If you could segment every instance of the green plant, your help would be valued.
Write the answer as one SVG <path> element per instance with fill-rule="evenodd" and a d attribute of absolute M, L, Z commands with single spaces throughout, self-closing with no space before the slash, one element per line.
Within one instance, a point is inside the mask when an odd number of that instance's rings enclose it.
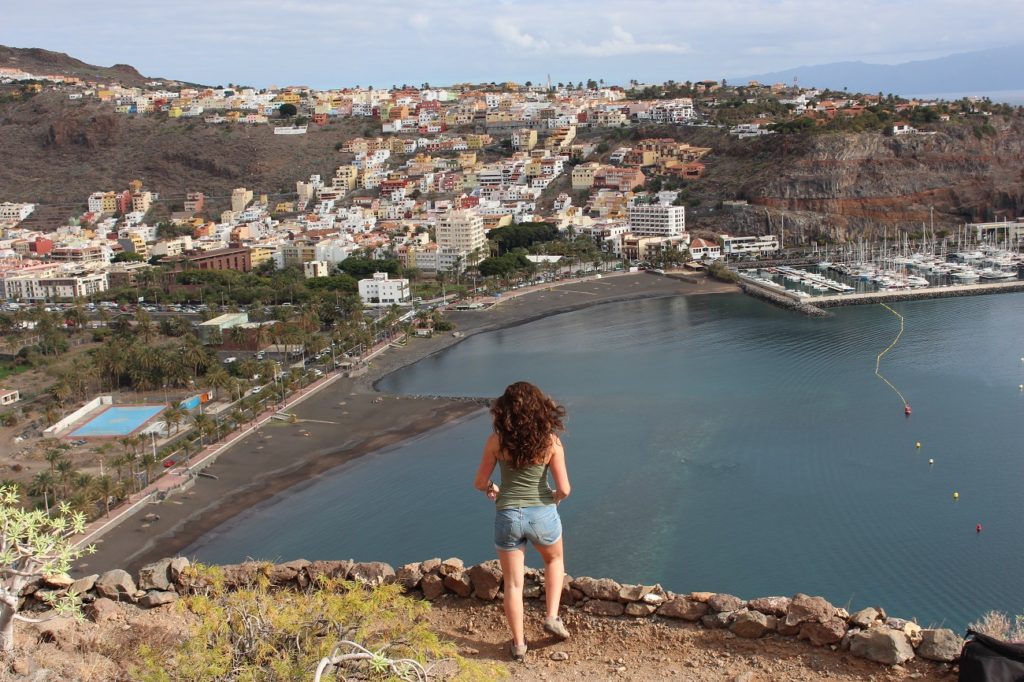
<path fill-rule="evenodd" d="M 44 576 L 68 571 L 72 562 L 95 548 L 76 549 L 69 538 L 84 531 L 86 517 L 80 512 L 71 512 L 68 503 L 61 503 L 58 515 L 51 517 L 41 510 L 27 511 L 20 506 L 20 496 L 16 486 L 0 486 L 0 650 L 7 653 L 13 649 L 14 620 L 33 621 L 17 613 L 20 594 L 24 587 L 33 581 Z M 69 593 L 54 599 L 49 603 L 56 614 L 81 617 L 76 594 Z"/>
<path fill-rule="evenodd" d="M 226 588 L 223 569 L 198 565 L 189 568 L 183 579 L 196 593 L 179 601 L 178 610 L 192 615 L 189 636 L 177 645 L 162 648 L 141 644 L 134 676 L 142 682 L 261 680 L 306 681 L 326 671 L 332 676 L 320 679 L 417 679 L 414 673 L 442 662 L 458 674 L 456 679 L 475 680 L 496 679 L 504 671 L 460 659 L 453 644 L 440 641 L 423 622 L 430 605 L 404 596 L 398 584 L 369 588 L 353 582 L 322 578 L 305 590 L 271 589 L 267 564 L 260 567 L 250 584 L 231 591 Z M 360 654 L 346 657 L 341 651 Z"/>

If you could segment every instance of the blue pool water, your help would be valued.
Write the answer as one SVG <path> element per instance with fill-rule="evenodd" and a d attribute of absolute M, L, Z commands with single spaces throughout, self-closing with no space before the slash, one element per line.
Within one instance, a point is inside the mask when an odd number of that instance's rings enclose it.
<path fill-rule="evenodd" d="M 70 434 L 70 437 L 88 437 L 125 436 L 131 434 L 154 416 L 163 410 L 165 406 L 122 406 L 110 407 Z"/>

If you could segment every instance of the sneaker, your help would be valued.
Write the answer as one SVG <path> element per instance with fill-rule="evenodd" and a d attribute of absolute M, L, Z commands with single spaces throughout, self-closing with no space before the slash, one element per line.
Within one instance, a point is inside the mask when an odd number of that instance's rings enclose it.
<path fill-rule="evenodd" d="M 545 619 L 543 627 L 545 631 L 558 637 L 564 640 L 570 638 L 570 634 L 559 617 Z"/>
<path fill-rule="evenodd" d="M 518 662 L 524 662 L 528 649 L 528 647 L 525 643 L 521 646 L 517 646 L 513 641 L 510 645 L 510 654 L 513 661 Z"/>

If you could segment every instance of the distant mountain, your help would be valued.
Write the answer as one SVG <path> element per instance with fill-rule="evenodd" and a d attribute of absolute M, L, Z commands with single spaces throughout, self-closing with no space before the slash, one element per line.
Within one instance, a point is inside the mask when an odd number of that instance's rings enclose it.
<path fill-rule="evenodd" d="M 124 64 L 117 64 L 110 67 L 104 67 L 87 64 L 64 53 L 51 51 L 39 48 L 14 48 L 0 45 L 0 67 L 18 68 L 35 75 L 54 74 L 68 75 L 93 80 L 104 80 L 117 81 L 125 85 L 134 86 L 154 79 L 145 77 L 132 66 Z"/>
<path fill-rule="evenodd" d="M 1019 67 L 1024 61 L 1024 44 L 956 54 L 934 59 L 908 62 L 894 65 L 870 64 L 858 61 L 798 67 L 786 70 L 738 78 L 733 81 L 739 83 L 754 80 L 767 84 L 779 82 L 791 83 L 796 76 L 801 85 L 868 93 L 884 92 L 904 95 L 950 93 L 982 93 L 1002 91 L 1024 91 L 1024 72 Z"/>

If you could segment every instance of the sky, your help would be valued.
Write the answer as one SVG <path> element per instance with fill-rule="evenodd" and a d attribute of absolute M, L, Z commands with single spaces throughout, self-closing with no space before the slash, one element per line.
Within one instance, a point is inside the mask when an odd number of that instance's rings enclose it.
<path fill-rule="evenodd" d="M 211 85 L 232 83 L 260 87 L 304 84 L 319 88 L 492 81 L 573 82 L 591 79 L 613 84 L 733 78 L 799 66 L 851 60 L 892 64 L 1018 43 L 1024 12 L 1021 0 L 686 0 L 379 0 L 358 2 L 318 0 L 6 0 L 0 16 L 0 44 L 15 47 L 43 47 L 98 65 L 131 64 L 146 76 L 172 78 Z"/>

